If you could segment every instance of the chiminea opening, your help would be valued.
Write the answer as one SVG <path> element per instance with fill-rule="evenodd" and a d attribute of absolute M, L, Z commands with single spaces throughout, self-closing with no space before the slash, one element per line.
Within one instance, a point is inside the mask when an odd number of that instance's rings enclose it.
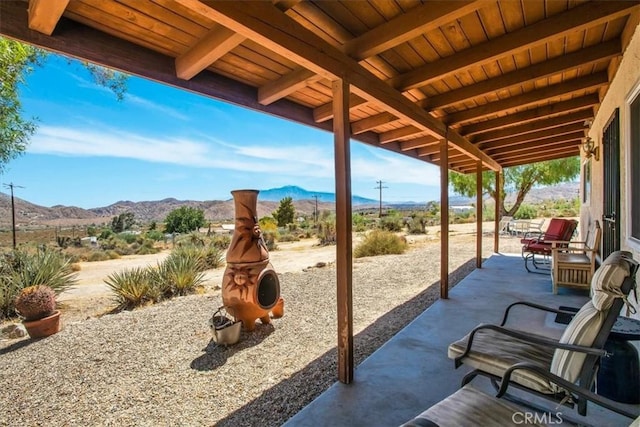
<path fill-rule="evenodd" d="M 257 297 L 259 305 L 264 309 L 269 309 L 273 307 L 278 300 L 280 293 L 279 280 L 275 271 L 269 269 L 263 271 L 257 287 Z"/>

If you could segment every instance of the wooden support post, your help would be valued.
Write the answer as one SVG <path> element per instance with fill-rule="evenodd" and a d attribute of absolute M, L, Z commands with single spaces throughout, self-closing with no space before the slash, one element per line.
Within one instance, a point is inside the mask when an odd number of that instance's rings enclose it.
<path fill-rule="evenodd" d="M 476 190 L 477 194 L 476 207 L 476 221 L 477 225 L 476 236 L 476 268 L 482 268 L 482 235 L 483 213 L 483 200 L 482 163 L 479 159 L 476 164 L 476 179 L 477 183 Z"/>
<path fill-rule="evenodd" d="M 441 212 L 441 266 L 440 297 L 443 299 L 448 299 L 448 272 L 449 250 L 449 204 L 448 189 L 449 185 L 448 172 L 448 138 L 446 137 L 440 142 L 440 153 L 441 197 L 441 202 L 440 206 Z"/>
<path fill-rule="evenodd" d="M 348 384 L 353 381 L 354 368 L 353 355 L 353 315 L 352 292 L 352 225 L 350 151 L 349 93 L 349 83 L 342 79 L 332 82 L 333 98 L 333 123 L 335 154 L 336 215 L 336 228 L 337 240 L 336 255 L 337 289 L 338 345 L 338 379 L 343 383 Z"/>
<path fill-rule="evenodd" d="M 500 188 L 501 174 L 498 170 L 495 173 L 495 195 L 496 193 L 495 202 L 494 225 L 494 253 L 499 253 L 499 248 L 500 216 L 501 197 Z"/>

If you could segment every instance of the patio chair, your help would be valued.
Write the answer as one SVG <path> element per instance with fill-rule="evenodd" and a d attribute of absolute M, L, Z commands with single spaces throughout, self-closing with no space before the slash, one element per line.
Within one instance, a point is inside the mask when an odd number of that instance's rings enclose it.
<path fill-rule="evenodd" d="M 592 224 L 584 241 L 572 241 L 567 245 L 562 247 L 554 242 L 552 246 L 552 290 L 556 295 L 558 287 L 568 287 L 582 289 L 589 289 L 592 277 L 595 271 L 596 258 L 600 243 L 601 237 L 601 229 L 598 221 L 596 220 Z"/>
<path fill-rule="evenodd" d="M 497 388 L 498 381 L 511 381 L 513 386 L 569 406 L 578 405 L 578 413 L 586 415 L 586 402 L 583 397 L 574 395 L 550 374 L 587 389 L 591 389 L 601 357 L 607 354 L 603 348 L 610 331 L 618 316 L 623 305 L 628 304 L 627 295 L 635 286 L 635 276 L 639 264 L 631 258 L 631 253 L 618 251 L 611 254 L 594 274 L 591 283 L 591 298 L 572 319 L 559 340 L 540 335 L 505 327 L 511 309 L 516 306 L 523 306 L 548 312 L 570 314 L 566 311 L 527 302 L 517 302 L 507 307 L 501 325 L 482 324 L 472 330 L 468 335 L 449 346 L 448 356 L 453 359 L 456 369 L 464 363 L 475 369 L 464 377 L 462 385 L 466 384 L 478 375 L 487 376 Z M 519 370 L 511 369 L 515 365 L 527 367 Z M 549 375 L 540 375 L 544 371 Z"/>
<path fill-rule="evenodd" d="M 530 413 L 528 408 L 487 394 L 475 388 L 471 384 L 467 384 L 454 393 L 402 425 L 401 427 L 453 427 L 479 425 L 486 427 L 498 427 L 521 424 L 525 425 L 542 426 L 564 423 L 567 418 L 564 414 L 558 415 L 556 411 L 543 413 L 537 418 L 532 418 L 525 420 L 525 413 Z M 553 380 L 557 382 L 572 393 L 612 411 L 632 419 L 640 416 L 640 412 L 631 410 L 626 406 L 596 394 L 587 389 L 568 382 L 556 376 Z M 518 366 L 511 371 L 526 368 L 523 366 Z M 507 388 L 510 382 L 504 382 Z"/>
<path fill-rule="evenodd" d="M 567 246 L 573 235 L 579 223 L 575 220 L 552 218 L 544 234 L 540 235 L 532 234 L 528 234 L 520 241 L 523 245 L 522 250 L 522 256 L 525 262 L 525 268 L 528 272 L 541 273 L 547 273 L 550 269 L 550 257 L 552 253 L 553 242 L 558 242 L 557 247 Z M 529 262 L 530 260 L 533 270 L 529 268 Z"/>

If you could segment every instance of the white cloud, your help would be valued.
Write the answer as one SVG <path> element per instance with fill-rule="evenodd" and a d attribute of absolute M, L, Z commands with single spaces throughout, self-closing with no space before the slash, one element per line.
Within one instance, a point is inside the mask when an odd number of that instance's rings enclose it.
<path fill-rule="evenodd" d="M 190 117 L 173 108 L 160 104 L 156 103 L 144 98 L 131 94 L 126 94 L 125 97 L 126 101 L 129 101 L 137 105 L 149 110 L 153 110 L 162 114 L 163 115 L 172 117 L 181 120 L 185 121 L 190 120 Z"/>
<path fill-rule="evenodd" d="M 393 154 L 380 149 L 365 147 L 366 155 L 352 156 L 352 175 L 361 179 L 382 180 L 389 183 L 408 184 L 415 184 L 433 186 L 440 186 L 440 180 L 439 170 L 436 166 L 405 156 L 398 154 Z"/>
<path fill-rule="evenodd" d="M 97 127 L 88 129 L 48 126 L 41 126 L 32 139 L 28 152 L 64 156 L 126 158 L 191 167 L 245 171 L 249 173 L 272 173 L 285 176 L 299 176 L 325 178 L 333 176 L 332 160 L 328 156 L 332 155 L 311 147 L 272 147 L 231 144 L 212 138 L 205 142 L 182 138 L 169 138 L 161 139 L 148 137 L 129 132 Z"/>

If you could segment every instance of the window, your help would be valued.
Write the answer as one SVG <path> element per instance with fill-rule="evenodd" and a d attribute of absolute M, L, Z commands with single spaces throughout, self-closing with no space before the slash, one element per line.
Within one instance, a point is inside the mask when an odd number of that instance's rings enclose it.
<path fill-rule="evenodd" d="M 640 240 L 640 95 L 639 93 L 631 103 L 630 108 L 630 168 L 631 184 L 630 188 L 631 192 L 630 196 L 631 214 L 631 236 L 636 239 Z"/>

